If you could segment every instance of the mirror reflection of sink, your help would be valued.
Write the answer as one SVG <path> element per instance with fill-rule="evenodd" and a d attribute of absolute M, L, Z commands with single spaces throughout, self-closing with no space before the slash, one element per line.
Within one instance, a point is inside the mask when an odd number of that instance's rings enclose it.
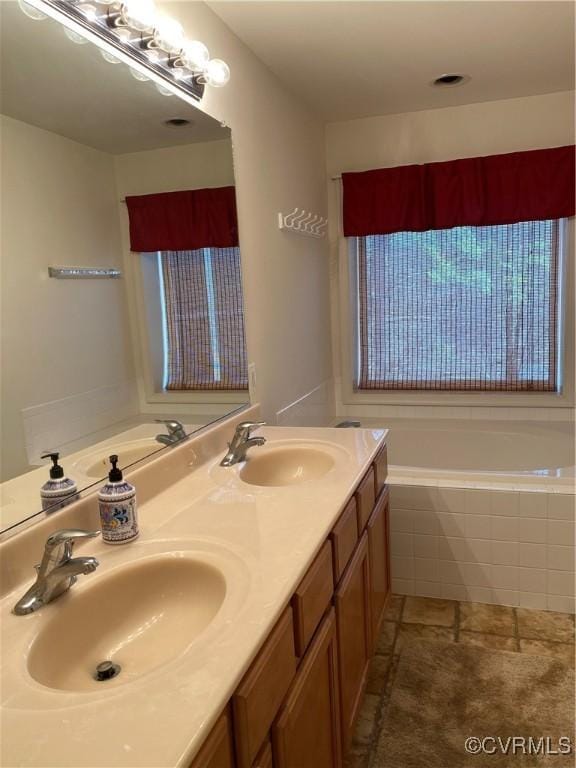
<path fill-rule="evenodd" d="M 71 592 L 54 604 L 54 612 L 39 632 L 28 653 L 28 671 L 36 681 L 48 687 L 68 691 L 92 691 L 129 682 L 171 661 L 183 653 L 187 648 L 213 621 L 226 597 L 227 587 L 225 578 L 218 568 L 199 559 L 177 553 L 140 560 L 102 575 L 80 593 Z M 117 677 L 101 682 L 94 680 L 97 664 L 110 660 L 121 667 Z"/>
<path fill-rule="evenodd" d="M 118 454 L 120 467 L 123 468 L 148 456 L 155 451 L 162 449 L 162 445 L 152 439 L 142 439 L 110 447 L 101 451 L 89 454 L 72 465 L 72 474 L 75 468 L 84 475 L 91 478 L 98 479 L 104 478 L 110 469 L 109 456 L 112 452 Z"/>
<path fill-rule="evenodd" d="M 296 485 L 322 478 L 335 467 L 335 459 L 328 451 L 318 447 L 295 447 L 273 447 L 260 454 L 256 454 L 257 448 L 249 455 L 247 461 L 239 473 L 241 480 L 249 484 L 261 486 L 277 486 Z"/>

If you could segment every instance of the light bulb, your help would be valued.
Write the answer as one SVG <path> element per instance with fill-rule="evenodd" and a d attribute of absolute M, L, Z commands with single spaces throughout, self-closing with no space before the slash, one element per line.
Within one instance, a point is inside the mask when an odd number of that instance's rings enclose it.
<path fill-rule="evenodd" d="M 151 49 L 146 49 L 145 53 L 147 57 L 151 63 L 156 64 L 161 62 L 163 57 L 158 50 Z"/>
<path fill-rule="evenodd" d="M 115 64 L 121 63 L 121 60 L 112 54 L 105 50 L 101 49 L 100 48 L 100 52 L 104 60 L 105 60 L 110 63 Z"/>
<path fill-rule="evenodd" d="M 158 92 L 165 96 L 172 96 L 174 95 L 172 91 L 168 89 L 157 83 L 156 86 L 156 90 L 157 88 Z"/>
<path fill-rule="evenodd" d="M 213 59 L 208 62 L 205 71 L 205 79 L 207 84 L 213 87 L 221 87 L 227 84 L 230 78 L 230 70 L 227 64 L 223 60 L 217 59 Z"/>
<path fill-rule="evenodd" d="M 160 16 L 156 22 L 154 32 L 154 41 L 157 46 L 168 53 L 180 53 L 184 44 L 184 35 L 182 26 L 174 19 L 164 16 Z"/>
<path fill-rule="evenodd" d="M 208 64 L 209 60 L 209 52 L 207 47 L 202 42 L 194 40 L 185 43 L 183 50 L 182 59 L 186 67 L 195 72 L 199 72 L 204 71 Z"/>
<path fill-rule="evenodd" d="M 75 31 L 71 29 L 64 27 L 64 33 L 68 38 L 70 40 L 74 43 L 80 45 L 88 43 L 87 39 Z"/>
<path fill-rule="evenodd" d="M 153 0 L 125 0 L 122 5 L 121 12 L 122 20 L 129 26 L 139 31 L 150 31 L 155 27 L 156 13 L 156 9 Z"/>
<path fill-rule="evenodd" d="M 34 20 L 43 20 L 47 18 L 47 16 L 32 5 L 28 3 L 23 0 L 18 0 L 18 4 L 21 11 L 30 18 Z"/>
<path fill-rule="evenodd" d="M 93 22 L 97 20 L 98 16 L 97 10 L 95 6 L 85 3 L 83 3 L 76 6 L 78 9 L 88 20 Z"/>
<path fill-rule="evenodd" d="M 114 27 L 113 31 L 120 40 L 124 43 L 129 43 L 132 37 L 132 32 L 129 28 L 125 27 Z"/>
<path fill-rule="evenodd" d="M 175 67 L 172 69 L 172 73 L 175 80 L 180 81 L 190 74 L 189 72 L 182 67 Z"/>

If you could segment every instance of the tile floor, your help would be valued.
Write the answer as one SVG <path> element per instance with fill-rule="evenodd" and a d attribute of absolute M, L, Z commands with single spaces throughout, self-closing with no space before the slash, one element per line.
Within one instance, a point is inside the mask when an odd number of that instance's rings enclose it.
<path fill-rule="evenodd" d="M 370 668 L 366 691 L 353 742 L 347 762 L 347 768 L 378 768 L 370 765 L 370 758 L 385 716 L 386 703 L 392 688 L 399 655 L 406 639 L 423 639 L 460 643 L 516 652 L 557 657 L 574 665 L 575 649 L 575 624 L 574 615 L 510 607 L 418 597 L 392 596 L 377 644 L 377 649 Z"/>

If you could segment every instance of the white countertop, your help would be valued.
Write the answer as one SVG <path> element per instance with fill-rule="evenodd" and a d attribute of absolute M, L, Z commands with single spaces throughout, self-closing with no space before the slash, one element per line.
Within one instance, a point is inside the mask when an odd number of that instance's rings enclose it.
<path fill-rule="evenodd" d="M 63 597 L 30 616 L 17 617 L 9 612 L 23 589 L 16 590 L 0 602 L 3 646 L 1 673 L 2 717 L 2 765 L 6 768 L 17 766 L 93 768 L 188 766 L 288 601 L 386 436 L 386 430 L 266 427 L 258 432 L 269 440 L 329 444 L 337 460 L 333 469 L 321 479 L 295 486 L 263 487 L 242 483 L 237 468 L 219 468 L 217 456 L 139 507 L 140 538 L 125 547 L 111 547 L 96 539 L 82 547 L 81 555 L 94 555 L 101 561 L 97 573 L 84 577 Z M 234 594 L 223 626 L 211 633 L 210 627 L 178 658 L 133 681 L 93 692 L 57 691 L 37 683 L 27 672 L 26 653 L 42 625 L 59 610 L 59 601 L 78 599 L 100 575 L 144 552 L 190 548 L 229 560 Z"/>

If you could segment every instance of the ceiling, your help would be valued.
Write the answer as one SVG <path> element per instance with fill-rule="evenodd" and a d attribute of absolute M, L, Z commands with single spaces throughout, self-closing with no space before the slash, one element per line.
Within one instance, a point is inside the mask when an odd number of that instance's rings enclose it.
<path fill-rule="evenodd" d="M 238 0 L 208 2 L 211 8 L 283 82 L 327 122 L 532 95 L 574 88 L 574 4 L 570 2 L 519 0 L 515 2 L 479 1 L 422 2 L 415 0 L 331 1 L 285 2 Z M 472 79 L 465 85 L 441 90 L 430 86 L 430 81 L 444 73 L 467 73 Z"/>
<path fill-rule="evenodd" d="M 0 110 L 3 114 L 45 129 L 105 152 L 119 154 L 229 138 L 230 131 L 221 127 L 217 121 L 177 97 L 161 95 L 152 82 L 138 82 L 132 76 L 128 67 L 122 64 L 112 64 L 104 60 L 98 48 L 91 44 L 77 45 L 67 38 L 61 25 L 50 19 L 35 22 L 23 14 L 13 0 L 0 2 Z M 182 128 L 167 127 L 163 121 L 174 117 L 190 119 L 191 124 Z"/>

